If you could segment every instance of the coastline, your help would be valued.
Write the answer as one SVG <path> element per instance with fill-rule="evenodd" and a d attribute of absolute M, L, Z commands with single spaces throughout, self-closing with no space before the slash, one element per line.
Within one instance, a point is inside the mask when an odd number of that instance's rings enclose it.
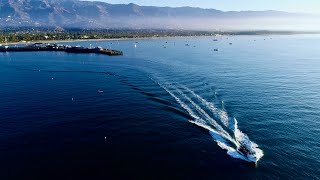
<path fill-rule="evenodd" d="M 9 42 L 6 44 L 11 45 L 25 44 L 42 43 L 55 43 L 72 42 L 76 42 L 93 41 L 97 41 L 114 40 L 126 40 L 125 38 L 121 39 L 78 39 L 62 40 L 44 40 L 36 41 L 20 42 L 22 41 L 18 42 Z M 129 39 L 133 39 L 131 38 L 126 38 Z"/>
<path fill-rule="evenodd" d="M 9 42 L 6 44 L 11 45 L 27 44 L 40 43 L 55 43 L 72 42 L 77 42 L 94 41 L 117 41 L 130 40 L 155 39 L 175 38 L 191 38 L 208 37 L 219 37 L 228 36 L 226 35 L 222 35 L 218 36 L 170 36 L 152 37 L 147 37 L 129 38 L 111 38 L 93 39 L 78 39 L 60 40 L 41 40 L 37 41 L 19 42 Z M 3 43 L 2 45 L 4 45 Z"/>
<path fill-rule="evenodd" d="M 115 41 L 128 40 L 151 39 L 188 38 L 199 38 L 203 37 L 214 38 L 230 36 L 259 36 L 282 35 L 292 35 L 315 34 L 320 34 L 320 31 L 288 31 L 280 30 L 276 31 L 262 30 L 222 31 L 207 31 L 185 30 L 118 30 L 114 30 L 110 31 L 106 30 L 67 30 L 60 32 L 61 31 L 39 30 L 24 30 L 20 31 L 19 29 L 15 30 L 13 29 L 5 32 L 0 35 L 0 41 L 2 45 L 7 43 L 11 45 L 23 44 L 44 43 L 55 43 L 72 42 L 95 41 Z"/>
<path fill-rule="evenodd" d="M 206 37 L 219 38 L 229 36 L 253 36 L 254 35 L 247 34 L 220 34 L 216 35 L 208 35 L 180 36 L 166 36 L 146 37 L 137 37 L 129 38 L 131 37 L 115 38 L 104 38 L 98 39 L 100 38 L 94 39 L 75 39 L 55 40 L 41 40 L 22 42 L 23 41 L 17 42 L 9 42 L 6 44 L 11 45 L 29 44 L 38 43 L 55 43 L 72 42 L 76 42 L 95 41 L 115 41 L 134 40 L 154 39 L 163 39 L 182 38 L 197 38 Z M 256 36 L 262 36 L 281 35 L 303 35 L 316 34 L 320 34 L 320 32 L 318 33 L 302 33 L 274 34 L 254 34 L 255 37 Z M 1 45 L 5 45 L 4 43 Z"/>

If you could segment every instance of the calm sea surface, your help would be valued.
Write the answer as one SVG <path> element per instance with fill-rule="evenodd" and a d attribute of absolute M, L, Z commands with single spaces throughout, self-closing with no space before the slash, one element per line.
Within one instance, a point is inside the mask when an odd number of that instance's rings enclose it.
<path fill-rule="evenodd" d="M 202 179 L 231 178 L 240 179 L 320 179 L 320 36 L 312 35 L 300 35 L 298 36 L 245 36 L 223 37 L 215 41 L 210 37 L 196 38 L 179 38 L 109 41 L 74 42 L 65 44 L 88 46 L 100 46 L 124 51 L 124 56 L 114 57 L 92 54 L 71 54 L 60 52 L 0 53 L 0 179 Z M 256 165 L 245 161 L 243 157 L 235 151 L 232 142 L 244 138 L 258 151 L 261 158 Z"/>

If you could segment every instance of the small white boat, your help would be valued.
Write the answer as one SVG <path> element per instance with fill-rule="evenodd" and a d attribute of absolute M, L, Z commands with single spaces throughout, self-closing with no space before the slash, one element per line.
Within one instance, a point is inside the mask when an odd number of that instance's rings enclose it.
<path fill-rule="evenodd" d="M 256 151 L 254 151 L 250 148 L 249 148 L 243 144 L 240 144 L 240 145 L 237 149 L 238 152 L 242 155 L 246 157 L 250 162 L 254 162 L 255 163 L 259 160 L 255 152 Z"/>

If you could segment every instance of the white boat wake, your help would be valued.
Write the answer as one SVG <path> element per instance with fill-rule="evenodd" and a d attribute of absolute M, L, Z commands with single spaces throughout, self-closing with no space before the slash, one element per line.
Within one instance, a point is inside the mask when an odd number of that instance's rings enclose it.
<path fill-rule="evenodd" d="M 251 141 L 248 136 L 239 130 L 236 118 L 232 117 L 228 115 L 227 111 L 217 107 L 214 102 L 210 102 L 205 99 L 187 87 L 176 83 L 172 84 L 165 81 L 156 80 L 152 78 L 151 79 L 155 82 L 175 99 L 179 103 L 182 108 L 186 110 L 193 119 L 188 121 L 198 126 L 208 130 L 213 138 L 221 148 L 227 150 L 227 154 L 234 158 L 241 159 L 250 162 L 258 162 L 264 154 L 257 144 Z"/>

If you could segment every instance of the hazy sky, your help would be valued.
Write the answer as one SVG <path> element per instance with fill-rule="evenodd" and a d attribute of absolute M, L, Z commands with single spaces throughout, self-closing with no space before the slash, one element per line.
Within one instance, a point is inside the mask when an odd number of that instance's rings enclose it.
<path fill-rule="evenodd" d="M 115 4 L 123 4 L 134 3 L 139 5 L 162 6 L 178 7 L 183 6 L 188 6 L 206 8 L 213 8 L 226 11 L 230 11 L 234 10 L 238 11 L 243 10 L 278 10 L 292 12 L 296 12 L 313 13 L 320 14 L 320 0 L 95 0 L 98 1 L 102 1 Z"/>

